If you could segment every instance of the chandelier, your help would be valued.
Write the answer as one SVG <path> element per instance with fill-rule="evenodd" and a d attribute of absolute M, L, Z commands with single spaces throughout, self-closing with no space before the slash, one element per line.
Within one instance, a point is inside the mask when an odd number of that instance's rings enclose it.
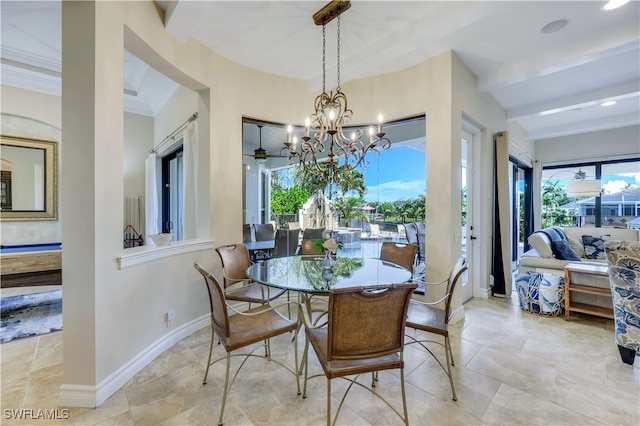
<path fill-rule="evenodd" d="M 368 137 L 363 140 L 364 132 L 360 129 L 345 132 L 345 125 L 350 122 L 353 112 L 348 108 L 346 95 L 342 92 L 340 84 L 340 15 L 351 6 L 349 0 L 333 0 L 313 15 L 315 25 L 322 25 L 323 48 L 322 57 L 323 82 L 322 93 L 315 98 L 314 105 L 315 112 L 306 118 L 304 134 L 299 143 L 290 124 L 287 129 L 287 139 L 279 155 L 288 158 L 289 165 L 298 165 L 313 175 L 329 175 L 329 181 L 333 181 L 337 174 L 350 172 L 359 166 L 364 169 L 369 163 L 365 157 L 370 153 L 379 154 L 379 149 L 388 149 L 391 143 L 383 130 L 383 115 L 378 115 L 377 131 L 374 133 L 374 126 L 369 126 Z M 326 92 L 326 24 L 337 17 L 337 86 L 335 91 Z"/>

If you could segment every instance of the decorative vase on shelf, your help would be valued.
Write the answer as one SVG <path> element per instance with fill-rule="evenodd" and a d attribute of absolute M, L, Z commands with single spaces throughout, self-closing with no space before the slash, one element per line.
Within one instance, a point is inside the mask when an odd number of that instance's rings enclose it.
<path fill-rule="evenodd" d="M 323 269 L 329 269 L 333 268 L 335 261 L 331 255 L 331 252 L 328 250 L 325 251 L 325 256 L 322 261 L 322 265 Z"/>

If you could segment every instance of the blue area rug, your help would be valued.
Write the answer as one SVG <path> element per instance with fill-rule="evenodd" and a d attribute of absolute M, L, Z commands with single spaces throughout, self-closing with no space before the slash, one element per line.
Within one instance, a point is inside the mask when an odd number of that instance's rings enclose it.
<path fill-rule="evenodd" d="M 4 297 L 0 301 L 0 343 L 22 338 L 34 336 L 62 330 L 62 289 L 57 289 L 44 292 Z"/>

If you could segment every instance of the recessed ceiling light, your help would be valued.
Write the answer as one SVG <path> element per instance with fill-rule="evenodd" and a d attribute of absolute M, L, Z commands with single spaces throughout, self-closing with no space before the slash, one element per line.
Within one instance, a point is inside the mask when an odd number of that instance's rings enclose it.
<path fill-rule="evenodd" d="M 566 19 L 560 19 L 551 22 L 542 27 L 541 32 L 545 34 L 548 34 L 556 32 L 562 29 L 568 24 L 568 20 Z"/>
<path fill-rule="evenodd" d="M 604 5 L 602 9 L 607 11 L 616 9 L 624 5 L 630 1 L 628 0 L 610 0 Z"/>
<path fill-rule="evenodd" d="M 601 106 L 605 107 L 615 105 L 616 103 L 616 101 L 606 101 L 601 104 Z"/>

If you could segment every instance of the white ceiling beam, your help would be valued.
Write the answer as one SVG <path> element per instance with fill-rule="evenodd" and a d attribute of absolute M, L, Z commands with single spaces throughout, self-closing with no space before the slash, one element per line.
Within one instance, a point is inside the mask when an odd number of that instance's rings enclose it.
<path fill-rule="evenodd" d="M 198 21 L 205 15 L 205 11 L 207 7 L 207 2 L 201 1 L 192 1 L 179 0 L 169 3 L 166 9 L 164 22 L 165 28 L 181 42 L 185 42 L 189 37 L 193 29 L 197 27 Z"/>
<path fill-rule="evenodd" d="M 551 138 L 592 132 L 617 128 L 633 126 L 638 124 L 638 113 L 630 113 L 617 116 L 593 120 L 578 122 L 525 132 L 527 139 L 538 140 Z"/>
<path fill-rule="evenodd" d="M 591 51 L 575 57 L 575 52 L 555 52 L 542 57 L 535 57 L 529 60 L 503 67 L 478 78 L 478 92 L 488 92 L 497 89 L 555 73 L 621 54 L 638 49 L 638 42 L 637 33 L 621 43 L 616 39 L 613 46 L 593 46 Z M 566 60 L 569 56 L 574 59 Z"/>
<path fill-rule="evenodd" d="M 602 102 L 606 100 L 619 100 L 635 96 L 640 96 L 640 80 L 637 80 L 629 82 L 578 94 L 561 97 L 548 101 L 540 102 L 509 109 L 507 112 L 507 119 L 512 120 L 533 115 L 545 115 L 594 105 Z"/>

